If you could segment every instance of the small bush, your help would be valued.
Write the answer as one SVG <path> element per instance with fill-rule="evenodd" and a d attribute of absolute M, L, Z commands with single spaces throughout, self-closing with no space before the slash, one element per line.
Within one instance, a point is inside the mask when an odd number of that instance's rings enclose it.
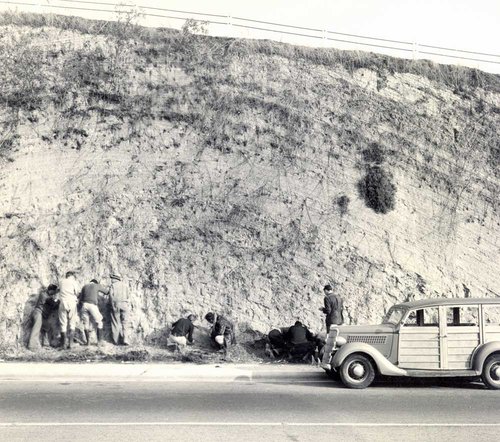
<path fill-rule="evenodd" d="M 377 143 L 371 143 L 369 147 L 363 151 L 363 158 L 366 163 L 372 163 L 378 165 L 382 164 L 385 160 L 385 153 Z"/>
<path fill-rule="evenodd" d="M 342 216 L 348 213 L 348 207 L 350 202 L 350 198 L 344 194 L 337 199 L 336 203 L 339 208 L 340 214 Z"/>
<path fill-rule="evenodd" d="M 394 209 L 395 207 L 395 198 L 396 188 L 392 181 L 390 176 L 379 166 L 372 166 L 368 168 L 365 176 L 358 184 L 360 195 L 364 198 L 366 205 L 377 213 L 385 214 Z"/>

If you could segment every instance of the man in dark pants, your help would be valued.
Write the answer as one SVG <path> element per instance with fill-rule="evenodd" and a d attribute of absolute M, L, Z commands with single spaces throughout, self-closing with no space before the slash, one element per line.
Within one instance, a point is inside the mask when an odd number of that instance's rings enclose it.
<path fill-rule="evenodd" d="M 54 298 L 59 288 L 54 284 L 50 284 L 47 289 L 40 294 L 32 314 L 32 327 L 28 344 L 28 348 L 33 351 L 38 349 L 44 345 L 45 336 L 49 328 L 48 320 L 52 313 L 57 311 L 59 306 L 59 301 Z M 49 335 L 49 341 L 50 339 L 50 333 Z"/>
<path fill-rule="evenodd" d="M 314 355 L 314 353 L 316 346 L 315 338 L 309 330 L 300 321 L 296 321 L 294 325 L 287 330 L 289 331 L 285 334 L 285 338 L 291 359 L 302 359 L 304 360 L 309 357 Z"/>
<path fill-rule="evenodd" d="M 236 344 L 235 334 L 234 331 L 234 327 L 232 323 L 221 315 L 217 315 L 212 312 L 206 313 L 205 319 L 212 325 L 211 338 L 213 345 L 220 350 L 224 350 L 226 351 L 229 346 Z"/>
<path fill-rule="evenodd" d="M 186 318 L 182 318 L 175 322 L 172 326 L 171 332 L 168 340 L 170 345 L 172 345 L 179 349 L 179 347 L 185 347 L 189 341 L 191 345 L 193 342 L 193 336 L 194 326 L 193 322 L 197 319 L 197 315 L 191 314 Z"/>
<path fill-rule="evenodd" d="M 343 316 L 343 301 L 338 295 L 334 294 L 333 289 L 331 285 L 327 284 L 324 288 L 324 307 L 320 308 L 320 309 L 326 316 L 325 320 L 327 333 L 329 333 L 331 325 L 342 325 L 344 321 Z"/>
<path fill-rule="evenodd" d="M 79 302 L 81 305 L 81 315 L 83 323 L 86 340 L 86 346 L 90 345 L 90 332 L 92 328 L 91 318 L 97 327 L 97 337 L 98 345 L 102 344 L 103 334 L 103 317 L 98 307 L 98 299 L 99 293 L 106 295 L 109 293 L 109 289 L 99 284 L 97 280 L 93 279 L 83 287 L 79 297 Z"/>
<path fill-rule="evenodd" d="M 111 322 L 112 339 L 115 345 L 118 345 L 120 341 L 120 335 L 122 338 L 123 345 L 129 345 L 128 338 L 128 331 L 127 329 L 129 317 L 129 301 L 128 290 L 120 275 L 116 273 L 111 275 L 111 286 L 109 292 L 109 299 Z"/>

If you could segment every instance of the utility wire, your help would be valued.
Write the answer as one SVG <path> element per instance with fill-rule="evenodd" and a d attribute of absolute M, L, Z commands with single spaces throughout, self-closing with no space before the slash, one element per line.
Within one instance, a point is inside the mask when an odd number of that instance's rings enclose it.
<path fill-rule="evenodd" d="M 301 31 L 324 32 L 327 36 L 319 36 L 298 32 L 294 32 L 272 29 L 264 27 L 218 21 L 204 20 L 211 24 L 228 25 L 236 27 L 297 36 L 315 39 L 319 39 L 363 46 L 428 55 L 493 64 L 500 64 L 500 61 L 488 60 L 483 58 L 471 57 L 426 51 L 415 50 L 411 42 L 348 33 L 344 33 L 331 30 L 323 30 L 319 29 L 240 17 L 233 17 L 233 20 L 300 30 Z M 141 10 L 149 10 L 170 12 L 174 13 L 228 19 L 228 15 L 215 14 L 139 5 L 127 3 L 123 4 L 108 2 L 100 2 L 88 0 L 57 0 L 62 3 L 83 4 L 102 6 L 114 6 L 115 10 L 79 7 L 75 6 L 60 6 L 48 3 L 34 3 L 6 1 L 2 0 L 0 4 L 8 4 L 26 6 L 35 6 L 44 8 L 81 10 L 85 11 L 117 13 L 116 8 L 124 7 L 137 8 Z M 417 43 L 416 48 L 421 47 L 431 49 L 482 56 L 500 58 L 500 54 L 472 51 Z M 405 48 L 362 42 L 334 38 L 327 35 L 338 35 L 380 42 L 384 42 L 411 46 L 411 48 Z M 191 18 L 159 14 L 155 14 L 144 12 L 142 16 L 181 20 Z"/>

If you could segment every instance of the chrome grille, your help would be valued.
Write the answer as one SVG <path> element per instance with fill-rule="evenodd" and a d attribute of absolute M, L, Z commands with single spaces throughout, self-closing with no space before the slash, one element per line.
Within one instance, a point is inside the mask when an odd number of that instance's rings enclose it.
<path fill-rule="evenodd" d="M 370 344 L 385 344 L 386 342 L 387 337 L 382 335 L 350 335 L 346 338 L 348 343 L 355 342 L 360 342 Z"/>

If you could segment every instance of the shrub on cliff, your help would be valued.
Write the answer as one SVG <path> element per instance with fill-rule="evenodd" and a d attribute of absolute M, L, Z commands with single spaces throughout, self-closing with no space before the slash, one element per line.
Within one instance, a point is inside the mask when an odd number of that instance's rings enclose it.
<path fill-rule="evenodd" d="M 358 183 L 359 192 L 364 199 L 367 206 L 372 209 L 377 213 L 385 214 L 394 209 L 395 207 L 395 198 L 396 188 L 391 179 L 390 175 L 378 166 L 372 166 L 367 169 L 365 177 Z"/>

